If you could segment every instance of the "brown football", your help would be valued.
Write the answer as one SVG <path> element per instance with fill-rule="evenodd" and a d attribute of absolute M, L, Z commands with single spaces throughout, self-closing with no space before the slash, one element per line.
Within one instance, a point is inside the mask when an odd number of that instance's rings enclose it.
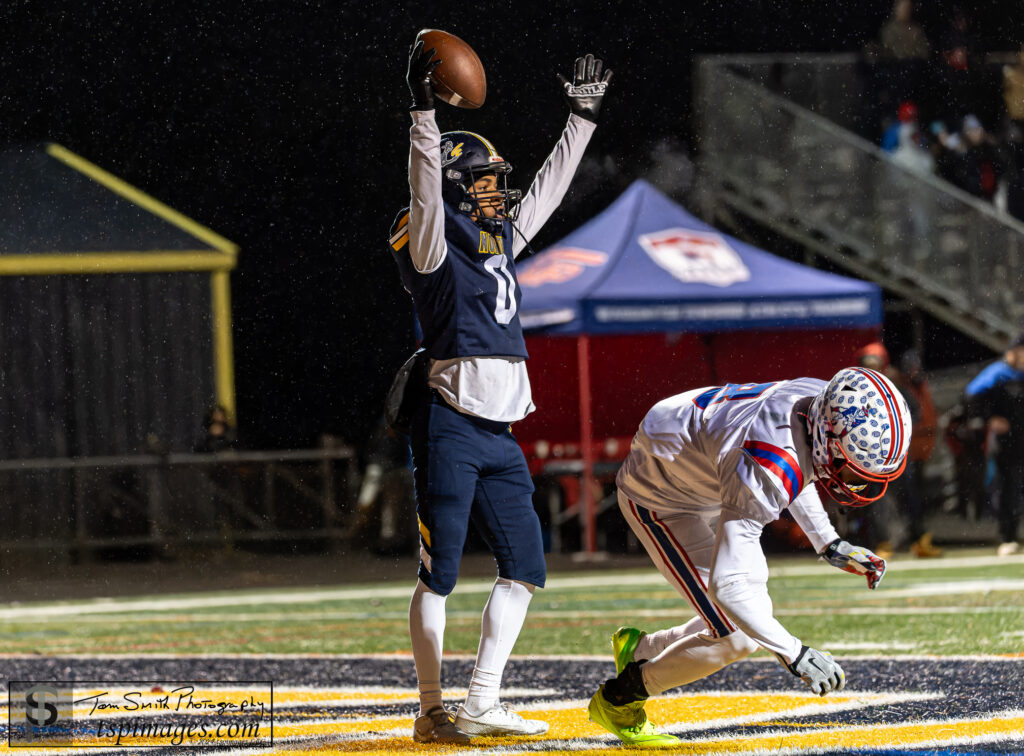
<path fill-rule="evenodd" d="M 441 62 L 432 75 L 435 94 L 446 103 L 454 106 L 473 109 L 478 108 L 484 103 L 486 96 L 486 76 L 482 63 L 473 49 L 459 37 L 444 31 L 435 29 L 424 29 L 419 32 L 416 39 L 424 42 L 424 50 L 434 49 Z"/>

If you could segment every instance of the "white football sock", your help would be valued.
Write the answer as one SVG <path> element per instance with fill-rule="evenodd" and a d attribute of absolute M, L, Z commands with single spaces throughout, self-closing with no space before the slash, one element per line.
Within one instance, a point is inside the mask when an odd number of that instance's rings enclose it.
<path fill-rule="evenodd" d="M 741 631 L 737 630 L 726 637 L 716 638 L 705 632 L 688 636 L 676 642 L 641 667 L 644 684 L 648 692 L 653 696 L 675 687 L 701 679 L 729 664 L 752 653 L 759 646 Z"/>
<path fill-rule="evenodd" d="M 409 625 L 412 650 L 416 671 L 420 701 L 420 716 L 442 705 L 441 676 L 441 667 L 444 631 L 446 622 L 446 597 L 433 592 L 422 581 L 418 581 L 409 606 Z"/>
<path fill-rule="evenodd" d="M 471 716 L 477 716 L 497 705 L 499 700 L 499 688 L 504 669 L 523 624 L 535 586 L 498 577 L 493 587 L 482 617 L 482 630 L 478 654 L 464 707 Z"/>
<path fill-rule="evenodd" d="M 701 632 L 706 629 L 706 624 L 700 616 L 696 616 L 686 624 L 646 634 L 639 640 L 634 655 L 634 660 L 652 659 L 661 653 L 669 646 L 685 637 Z"/>

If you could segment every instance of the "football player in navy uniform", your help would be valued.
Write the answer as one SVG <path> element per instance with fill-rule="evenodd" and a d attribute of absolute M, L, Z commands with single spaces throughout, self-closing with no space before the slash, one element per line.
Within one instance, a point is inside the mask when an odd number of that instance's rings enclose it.
<path fill-rule="evenodd" d="M 525 196 L 506 187 L 511 166 L 485 137 L 465 131 L 440 133 L 435 121 L 432 72 L 439 62 L 420 41 L 410 54 L 407 80 L 412 94 L 409 172 L 411 202 L 391 227 L 390 243 L 404 287 L 411 293 L 423 336 L 429 392 L 412 419 L 410 433 L 421 544 L 418 580 L 410 605 L 410 633 L 421 703 L 413 734 L 415 742 L 467 742 L 472 735 L 536 735 L 547 731 L 546 721 L 525 719 L 498 700 L 502 675 L 536 587 L 544 586 L 546 572 L 540 524 L 532 503 L 533 486 L 525 459 L 509 428 L 534 410 L 525 361 L 527 354 L 518 315 L 520 296 L 514 261 L 561 202 L 591 136 L 611 74 L 591 54 L 576 60 L 573 82 L 560 77 L 571 112 L 564 131 Z M 498 575 L 483 613 L 481 638 L 466 701 L 451 713 L 442 706 L 441 667 L 446 599 L 454 587 L 470 519 L 496 558 Z"/>

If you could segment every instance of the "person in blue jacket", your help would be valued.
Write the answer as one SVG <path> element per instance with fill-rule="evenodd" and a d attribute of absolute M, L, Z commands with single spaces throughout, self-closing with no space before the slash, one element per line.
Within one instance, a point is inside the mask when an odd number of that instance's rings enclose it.
<path fill-rule="evenodd" d="M 1009 556 L 1020 552 L 1018 537 L 1024 479 L 1024 330 L 1012 343 L 1001 359 L 985 367 L 968 385 L 965 391 L 970 414 L 981 417 L 987 422 L 991 447 L 987 452 L 996 462 L 1000 483 L 998 491 L 999 533 L 1001 541 L 996 552 L 1001 556 Z"/>

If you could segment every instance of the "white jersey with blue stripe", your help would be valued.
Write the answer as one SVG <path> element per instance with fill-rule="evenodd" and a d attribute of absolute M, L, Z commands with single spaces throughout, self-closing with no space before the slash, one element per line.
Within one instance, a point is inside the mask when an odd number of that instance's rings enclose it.
<path fill-rule="evenodd" d="M 631 500 L 666 517 L 672 513 L 712 515 L 725 508 L 763 525 L 778 518 L 788 507 L 818 552 L 838 536 L 825 513 L 815 488 L 811 450 L 805 420 L 800 411 L 827 384 L 819 379 L 802 378 L 793 380 L 752 384 L 734 384 L 696 389 L 660 401 L 648 412 L 633 440 L 630 451 L 617 476 L 617 486 Z"/>

